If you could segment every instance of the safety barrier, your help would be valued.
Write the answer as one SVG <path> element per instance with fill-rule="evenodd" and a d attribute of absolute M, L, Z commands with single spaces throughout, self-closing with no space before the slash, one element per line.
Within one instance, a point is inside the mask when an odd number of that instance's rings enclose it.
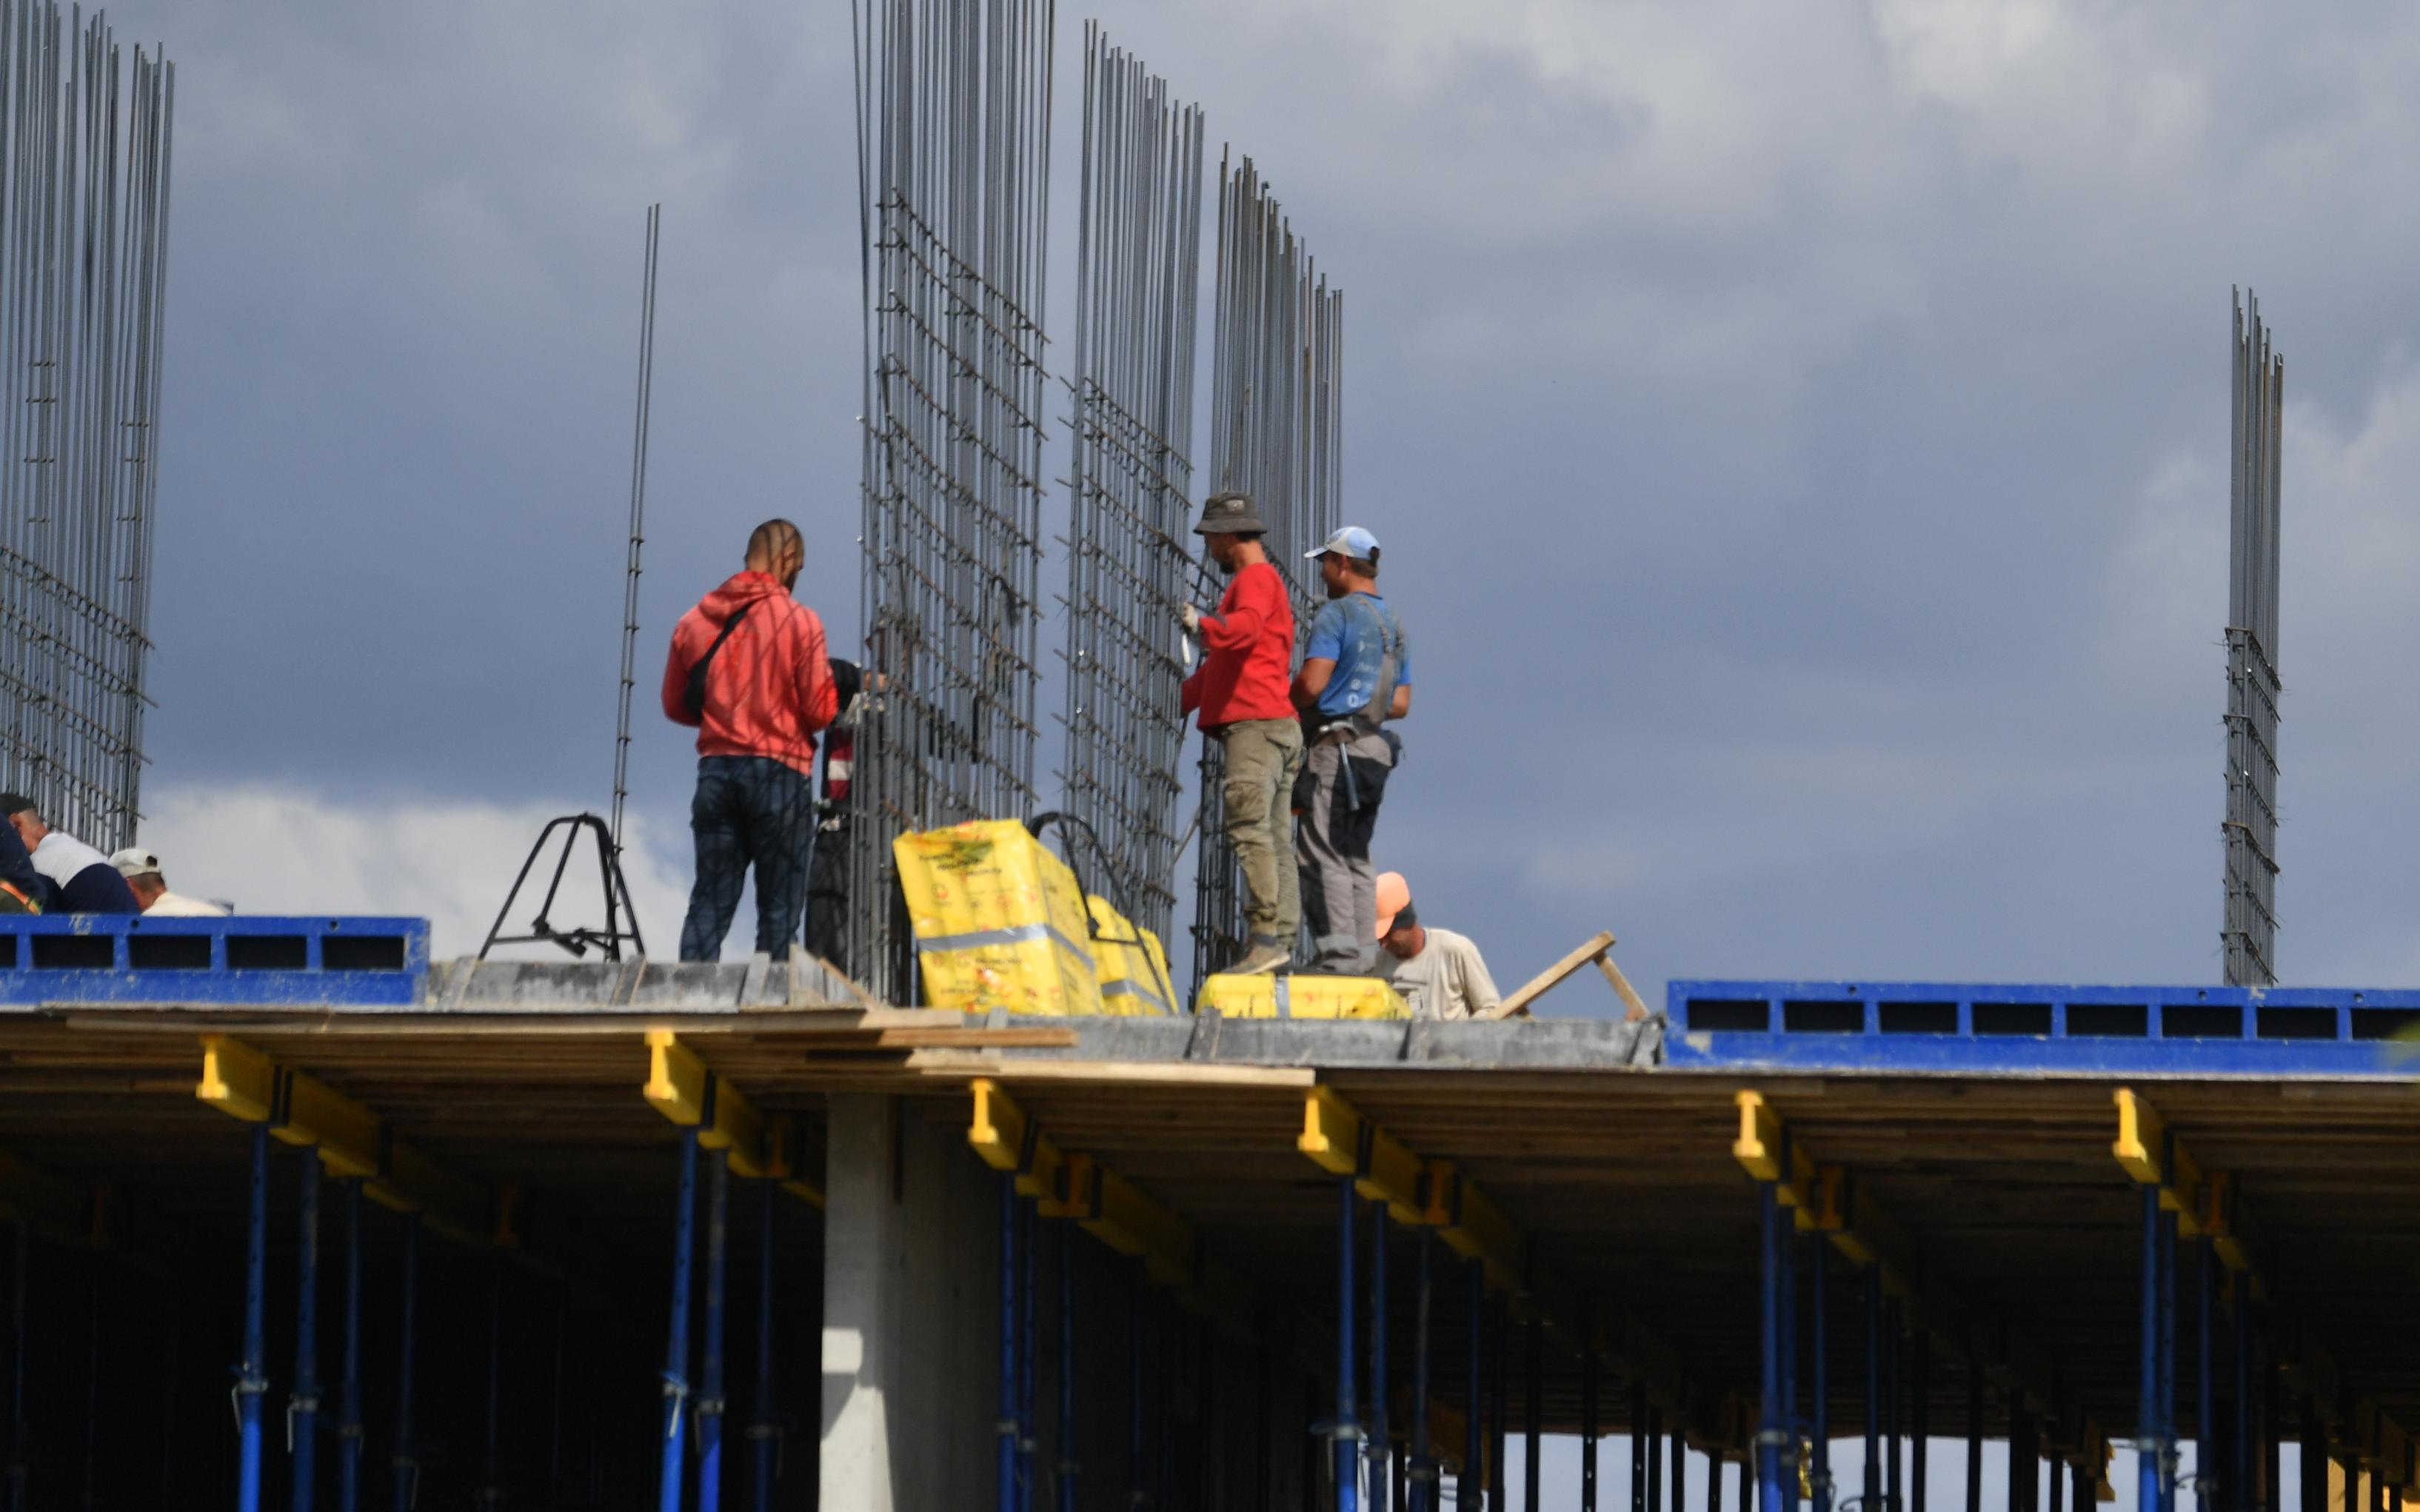
<path fill-rule="evenodd" d="M 428 922 L 418 918 L 237 916 L 210 918 L 54 914 L 0 918 L 0 1005 L 74 1003 L 154 1003 L 182 1005 L 409 1005 L 418 998 L 428 973 Z"/>

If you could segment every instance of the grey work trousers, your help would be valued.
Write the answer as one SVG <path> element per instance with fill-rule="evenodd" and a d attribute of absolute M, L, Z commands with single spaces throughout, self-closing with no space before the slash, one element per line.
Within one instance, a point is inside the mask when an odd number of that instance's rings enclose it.
<path fill-rule="evenodd" d="M 1369 973 L 1376 953 L 1375 871 L 1370 856 L 1374 825 L 1392 761 L 1392 748 L 1378 734 L 1357 734 L 1346 738 L 1325 737 L 1311 745 L 1304 763 L 1311 801 L 1303 814 L 1297 842 L 1303 911 L 1311 935 L 1311 970 L 1356 975 Z"/>
<path fill-rule="evenodd" d="M 1252 934 L 1271 938 L 1290 953 L 1295 948 L 1301 926 L 1301 903 L 1294 852 L 1291 793 L 1302 761 L 1303 738 L 1298 721 L 1290 718 L 1236 721 L 1219 731 L 1224 752 L 1223 800 L 1224 832 L 1242 872 L 1247 894 L 1247 914 Z"/>

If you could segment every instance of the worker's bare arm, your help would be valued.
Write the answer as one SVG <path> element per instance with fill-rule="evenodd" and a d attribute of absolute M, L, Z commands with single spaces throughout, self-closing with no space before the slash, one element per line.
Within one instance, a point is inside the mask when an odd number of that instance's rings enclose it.
<path fill-rule="evenodd" d="M 1400 685 L 1394 689 L 1388 716 L 1388 719 L 1401 719 L 1407 717 L 1411 707 L 1413 690 L 1409 685 Z"/>
<path fill-rule="evenodd" d="M 1292 691 L 1293 702 L 1297 707 L 1307 709 L 1314 706 L 1330 681 L 1337 663 L 1334 658 L 1307 658 L 1296 676 Z"/>

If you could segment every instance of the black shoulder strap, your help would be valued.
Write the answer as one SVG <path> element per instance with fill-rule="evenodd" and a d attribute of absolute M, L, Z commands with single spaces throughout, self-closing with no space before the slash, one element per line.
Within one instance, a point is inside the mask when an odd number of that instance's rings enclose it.
<path fill-rule="evenodd" d="M 689 671 L 684 691 L 684 704 L 692 717 L 702 718 L 705 713 L 708 671 L 712 662 L 733 632 L 754 606 L 752 599 L 731 614 L 709 647 Z"/>

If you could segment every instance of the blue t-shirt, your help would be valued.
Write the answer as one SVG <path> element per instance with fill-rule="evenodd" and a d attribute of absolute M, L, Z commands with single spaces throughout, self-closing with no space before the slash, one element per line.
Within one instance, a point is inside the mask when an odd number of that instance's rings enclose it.
<path fill-rule="evenodd" d="M 1393 634 L 1397 654 L 1396 687 L 1409 687 L 1413 681 L 1408 644 L 1399 622 L 1375 594 L 1357 593 L 1326 602 L 1314 618 L 1306 650 L 1305 659 L 1331 659 L 1337 664 L 1315 706 L 1320 715 L 1334 717 L 1361 712 L 1375 695 L 1388 632 Z M 1375 716 L 1383 720 L 1387 711 L 1379 709 Z"/>

